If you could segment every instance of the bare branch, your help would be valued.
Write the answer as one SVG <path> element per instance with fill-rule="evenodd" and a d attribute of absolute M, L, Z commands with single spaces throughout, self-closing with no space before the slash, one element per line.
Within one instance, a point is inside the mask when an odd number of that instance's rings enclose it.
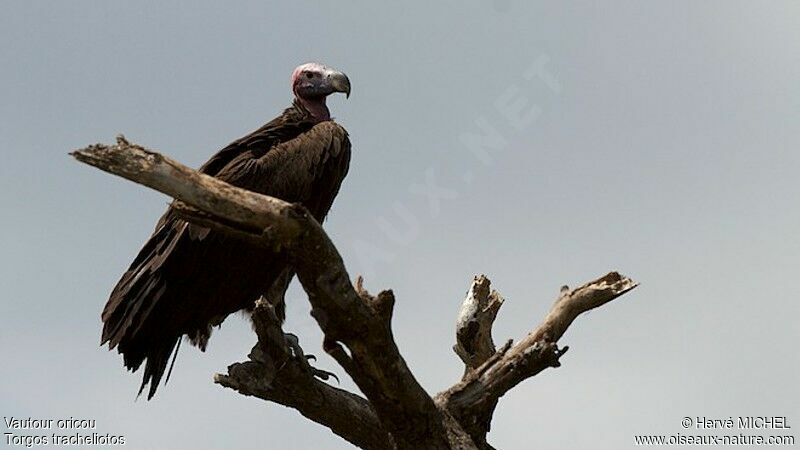
<path fill-rule="evenodd" d="M 497 291 L 490 291 L 491 281 L 484 275 L 476 275 L 461 308 L 457 321 L 456 330 L 456 344 L 453 349 L 465 364 L 465 376 L 473 369 L 477 368 L 496 352 L 496 348 L 492 339 L 492 327 L 497 314 L 504 300 Z"/>
<path fill-rule="evenodd" d="M 296 221 L 281 220 L 292 213 L 294 208 L 291 204 L 281 200 L 240 189 L 210 176 L 202 174 L 160 154 L 128 142 L 123 136 L 118 136 L 116 145 L 96 144 L 71 153 L 77 160 L 169 195 L 216 217 L 221 217 L 229 221 L 259 232 L 269 229 L 282 232 L 280 238 L 291 239 L 301 232 Z"/>
<path fill-rule="evenodd" d="M 263 301 L 259 301 L 253 313 L 253 323 L 259 339 L 249 356 L 249 361 L 228 366 L 228 375 L 215 374 L 214 382 L 232 389 L 246 396 L 253 396 L 296 409 L 304 416 L 326 427 L 349 442 L 363 449 L 390 450 L 395 448 L 392 437 L 382 426 L 370 404 L 366 399 L 315 379 L 303 365 L 303 361 L 292 356 L 279 320 L 271 306 Z"/>
<path fill-rule="evenodd" d="M 541 325 L 513 347 L 509 343 L 480 366 L 466 375 L 462 381 L 436 397 L 437 403 L 451 412 L 478 444 L 485 443 L 485 434 L 488 430 L 493 412 L 499 398 L 516 385 L 549 367 L 559 367 L 559 357 L 569 348 L 559 349 L 556 343 L 578 315 L 607 303 L 635 288 L 639 284 L 616 272 L 612 272 L 573 290 L 562 288 L 560 295 Z"/>

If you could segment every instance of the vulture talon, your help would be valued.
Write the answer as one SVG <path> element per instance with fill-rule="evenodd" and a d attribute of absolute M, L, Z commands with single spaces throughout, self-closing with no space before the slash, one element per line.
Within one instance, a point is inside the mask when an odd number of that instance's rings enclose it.
<path fill-rule="evenodd" d="M 334 378 L 339 384 L 340 381 L 337 375 L 331 372 L 313 367 L 309 362 L 318 360 L 314 354 L 305 354 L 302 348 L 299 344 L 299 340 L 297 336 L 291 333 L 284 333 L 285 338 L 292 358 L 299 364 L 301 368 L 312 376 L 327 382 L 330 378 Z"/>

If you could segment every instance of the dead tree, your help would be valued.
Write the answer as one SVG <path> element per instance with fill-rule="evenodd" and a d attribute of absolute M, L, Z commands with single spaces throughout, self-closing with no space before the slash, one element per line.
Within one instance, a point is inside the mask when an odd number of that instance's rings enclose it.
<path fill-rule="evenodd" d="M 491 336 L 492 326 L 503 300 L 484 275 L 474 277 L 457 319 L 455 351 L 466 367 L 462 379 L 445 391 L 431 397 L 420 385 L 405 362 L 393 338 L 391 322 L 395 299 L 390 289 L 371 296 L 363 287 L 360 276 L 353 285 L 338 251 L 320 225 L 302 206 L 243 190 L 189 168 L 169 158 L 128 142 L 121 135 L 114 146 L 95 144 L 71 154 L 80 161 L 174 197 L 176 209 L 183 219 L 247 240 L 254 245 L 286 249 L 311 305 L 312 313 L 324 334 L 323 347 L 355 382 L 365 398 L 315 379 L 293 355 L 273 309 L 265 302 L 258 302 L 252 315 L 258 340 L 245 362 L 231 364 L 225 374 L 216 374 L 214 382 L 243 394 L 285 405 L 329 429 L 355 446 L 366 449 L 492 449 L 485 439 L 499 398 L 522 381 L 550 367 L 558 367 L 567 347 L 559 348 L 557 342 L 578 315 L 608 302 L 638 286 L 634 281 L 614 271 L 574 289 L 564 286 L 543 322 L 515 345 L 509 340 L 497 350 Z"/>

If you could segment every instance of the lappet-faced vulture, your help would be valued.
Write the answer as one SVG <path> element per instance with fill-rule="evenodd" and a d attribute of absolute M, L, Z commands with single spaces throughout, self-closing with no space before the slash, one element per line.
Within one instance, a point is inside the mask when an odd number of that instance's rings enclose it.
<path fill-rule="evenodd" d="M 171 356 L 184 336 L 194 345 L 205 351 L 213 326 L 219 325 L 229 314 L 242 310 L 251 310 L 259 297 L 264 296 L 274 305 L 282 321 L 284 314 L 284 293 L 294 273 L 282 252 L 249 245 L 245 241 L 183 221 L 170 208 L 159 221 L 154 232 L 114 288 L 102 313 L 102 344 L 108 343 L 110 349 L 117 348 L 129 370 L 136 372 L 144 362 L 144 372 L 139 394 L 149 384 L 148 399 L 152 398 L 166 370 Z M 343 127 L 331 120 L 325 97 L 335 92 L 350 93 L 350 82 L 344 74 L 318 63 L 306 63 L 294 69 L 291 79 L 294 101 L 283 113 L 258 129 L 223 148 L 201 167 L 200 171 L 238 187 L 304 205 L 320 224 L 327 214 L 348 170 L 351 148 L 348 134 Z"/>

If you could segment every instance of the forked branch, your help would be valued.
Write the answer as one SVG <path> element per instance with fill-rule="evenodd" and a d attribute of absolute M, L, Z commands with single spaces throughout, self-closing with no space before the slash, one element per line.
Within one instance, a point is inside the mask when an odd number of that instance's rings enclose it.
<path fill-rule="evenodd" d="M 472 369 L 467 364 L 467 372 L 460 382 L 436 396 L 437 404 L 451 412 L 478 444 L 485 443 L 486 434 L 489 430 L 491 419 L 499 398 L 519 383 L 549 367 L 559 367 L 561 357 L 569 347 L 559 348 L 557 342 L 578 315 L 607 303 L 635 288 L 639 284 L 615 271 L 570 291 L 565 285 L 543 322 L 513 347 L 510 341 L 491 356 L 485 359 L 480 366 Z M 487 311 L 488 305 L 483 311 L 483 327 L 490 331 L 474 335 L 478 338 L 491 340 L 491 326 L 497 311 Z M 488 292 L 489 286 L 485 277 L 477 277 L 464 304 L 472 303 L 472 292 Z M 496 298 L 500 294 L 492 293 Z M 460 325 L 466 322 L 459 321 Z"/>

